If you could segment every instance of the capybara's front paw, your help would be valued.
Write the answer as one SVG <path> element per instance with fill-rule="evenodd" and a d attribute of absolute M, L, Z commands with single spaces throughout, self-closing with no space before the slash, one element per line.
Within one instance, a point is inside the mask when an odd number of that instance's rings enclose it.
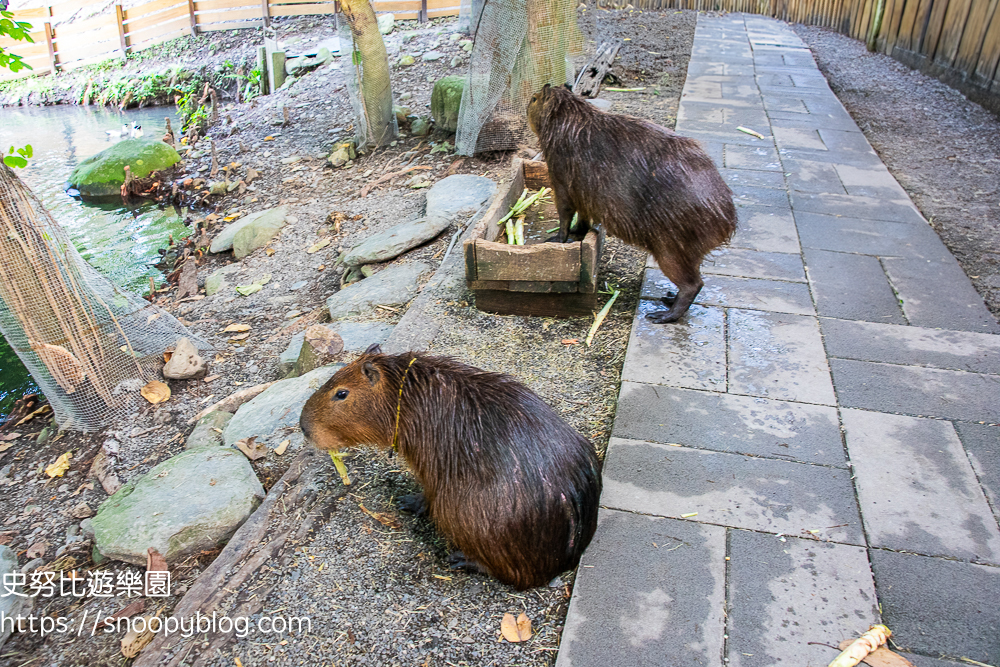
<path fill-rule="evenodd" d="M 449 569 L 458 570 L 464 570 L 470 572 L 488 574 L 484 567 L 476 561 L 467 557 L 461 550 L 456 550 L 451 553 L 448 558 Z"/>
<path fill-rule="evenodd" d="M 564 238 L 560 235 L 556 235 L 548 238 L 545 242 L 561 243 L 565 243 L 571 241 L 571 240 L 568 236 Z"/>
<path fill-rule="evenodd" d="M 677 293 L 668 291 L 666 295 L 659 300 L 667 306 L 670 307 L 675 303 L 677 297 Z"/>
<path fill-rule="evenodd" d="M 400 508 L 417 516 L 422 516 L 426 515 L 428 510 L 425 497 L 423 493 L 415 493 L 402 496 L 397 501 Z"/>
<path fill-rule="evenodd" d="M 646 314 L 646 318 L 652 322 L 658 324 L 669 323 L 677 321 L 683 315 L 674 313 L 670 310 L 659 310 L 661 311 L 656 311 Z"/>

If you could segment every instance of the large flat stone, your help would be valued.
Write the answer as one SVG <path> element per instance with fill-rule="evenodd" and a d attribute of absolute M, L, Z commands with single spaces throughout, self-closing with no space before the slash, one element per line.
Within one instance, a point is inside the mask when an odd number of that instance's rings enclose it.
<path fill-rule="evenodd" d="M 3 595 L 0 595 L 0 618 L 6 617 L 8 619 L 15 618 L 19 615 L 28 616 L 33 605 L 34 598 L 30 597 L 30 592 L 24 584 L 31 580 L 25 579 L 24 583 L 14 584 L 15 577 L 20 573 L 20 569 L 16 552 L 6 545 L 0 545 L 0 581 L 3 585 Z M 0 648 L 14 631 L 10 621 L 0 622 Z"/>
<path fill-rule="evenodd" d="M 897 298 L 883 270 L 879 259 L 872 256 L 808 249 L 803 252 L 818 313 L 823 316 L 853 320 L 863 320 L 893 324 L 907 324 L 901 309 Z"/>
<path fill-rule="evenodd" d="M 274 208 L 251 213 L 225 227 L 214 237 L 210 247 L 211 253 L 217 253 L 232 249 L 235 238 L 238 232 L 248 227 L 263 223 L 269 227 L 282 224 L 288 212 L 287 206 L 279 206 Z"/>
<path fill-rule="evenodd" d="M 602 509 L 599 515 L 597 531 L 581 561 L 556 663 L 557 667 L 604 667 L 621 664 L 637 667 L 662 667 L 665 655 L 683 665 L 721 667 L 724 631 L 726 529 Z"/>
<path fill-rule="evenodd" d="M 389 229 L 372 235 L 349 250 L 343 257 L 343 263 L 349 266 L 358 266 L 366 264 L 385 262 L 436 237 L 451 225 L 452 219 L 444 217 L 423 217 L 394 226 Z"/>
<path fill-rule="evenodd" d="M 926 260 L 941 261 L 950 259 L 951 255 L 935 231 L 928 225 L 870 220 L 797 211 L 794 215 L 802 247 L 848 253 L 856 253 L 885 257 L 909 257 Z"/>
<path fill-rule="evenodd" d="M 492 199 L 497 189 L 496 183 L 486 177 L 464 174 L 457 174 L 445 178 L 435 183 L 428 191 L 426 197 L 426 217 L 431 218 L 443 218 L 451 220 L 457 219 L 461 215 L 472 215 L 482 206 Z"/>
<path fill-rule="evenodd" d="M 641 300 L 639 305 L 629 341 L 622 380 L 721 391 L 726 388 L 726 349 L 724 333 L 724 318 L 722 309 L 693 305 L 679 322 L 664 324 L 654 324 L 644 317 L 649 313 L 666 308 L 658 301 Z"/>
<path fill-rule="evenodd" d="M 756 146 L 748 146 L 727 142 L 725 150 L 725 167 L 732 169 L 746 169 L 770 171 L 781 171 L 781 166 L 777 152 L 773 145 L 762 143 Z"/>
<path fill-rule="evenodd" d="M 787 193 L 784 188 L 780 189 L 753 185 L 736 185 L 731 187 L 734 195 L 734 203 L 738 206 L 769 206 L 781 208 L 790 208 Z"/>
<path fill-rule="evenodd" d="M 884 165 L 880 165 L 872 167 L 864 167 L 848 164 L 837 164 L 836 169 L 849 194 L 854 195 L 873 197 L 880 197 L 893 200 L 900 200 L 907 199 L 908 195 Z M 840 132 L 837 137 L 855 136 L 857 133 L 846 133 Z M 829 136 L 822 131 L 823 136 Z"/>
<path fill-rule="evenodd" d="M 771 458 L 786 459 L 844 467 L 846 463 L 837 411 L 832 407 L 787 402 L 761 398 L 623 382 L 612 434 L 617 437 Z"/>
<path fill-rule="evenodd" d="M 862 545 L 863 536 L 849 471 L 844 469 L 681 447 L 611 437 L 603 473 L 605 481 L 600 504 L 609 508 L 675 518 L 688 518 L 700 522 Z"/>
<path fill-rule="evenodd" d="M 972 421 L 1000 422 L 1000 376 L 965 372 L 830 358 L 830 365 L 840 404 L 845 407 L 854 407 L 886 412 Z"/>
<path fill-rule="evenodd" d="M 1000 333 L 1000 327 L 958 263 L 952 258 L 938 262 L 899 257 L 883 259 L 883 264 L 887 274 L 899 296 L 903 310 L 911 324 L 919 326 L 982 332 L 987 333 Z"/>
<path fill-rule="evenodd" d="M 1000 578 L 1000 568 L 874 549 L 870 553 L 883 620 L 893 631 L 893 643 L 903 649 L 931 655 L 960 656 L 992 665 L 1000 664 Z"/>
<path fill-rule="evenodd" d="M 325 327 L 342 337 L 345 351 L 357 353 L 366 350 L 371 344 L 383 344 L 394 329 L 393 325 L 380 322 L 345 322 L 326 323 Z M 306 332 L 302 331 L 292 336 L 285 350 L 279 354 L 279 370 L 285 373 L 291 370 L 299 356 Z"/>
<path fill-rule="evenodd" d="M 837 646 L 842 640 L 857 637 L 880 620 L 874 584 L 865 548 L 769 535 L 733 529 L 729 535 L 727 642 L 728 666 L 733 667 L 756 667 L 825 665 L 836 655 L 828 646 Z"/>
<path fill-rule="evenodd" d="M 760 251 L 780 253 L 800 253 L 800 248 L 794 219 L 788 210 L 776 207 L 754 206 L 737 206 L 738 223 L 736 232 L 730 244 L 733 247 L 747 248 Z"/>
<path fill-rule="evenodd" d="M 821 318 L 820 323 L 829 356 L 849 359 L 985 373 L 1000 374 L 1000 339 L 998 335 L 846 320 Z"/>
<path fill-rule="evenodd" d="M 761 171 L 738 169 L 728 169 L 722 168 L 719 172 L 728 185 L 732 188 L 742 186 L 750 186 L 779 189 L 783 191 L 785 187 L 785 177 L 781 172 L 767 171 Z"/>
<path fill-rule="evenodd" d="M 728 314 L 729 342 L 729 391 L 733 393 L 834 406 L 835 397 L 817 320 L 813 317 L 745 310 L 729 309 Z"/>
<path fill-rule="evenodd" d="M 800 192 L 810 193 L 847 194 L 847 190 L 841 182 L 835 165 L 822 161 L 787 157 L 783 152 L 782 159 L 787 175 L 789 187 L 793 190 Z"/>
<path fill-rule="evenodd" d="M 1000 523 L 1000 426 L 963 422 L 955 422 L 955 429 L 967 452 L 970 462 L 987 497 L 990 501 L 996 519 Z"/>
<path fill-rule="evenodd" d="M 950 422 L 855 410 L 842 410 L 848 449 L 854 468 L 859 499 L 870 545 L 897 550 L 1000 564 L 1000 531 L 964 450 Z"/>
<path fill-rule="evenodd" d="M 797 314 L 814 314 L 812 299 L 808 286 L 802 283 L 746 278 L 735 276 L 716 275 L 704 279 L 705 284 L 696 299 L 696 304 L 743 308 Z M 677 287 L 657 268 L 647 269 L 643 283 L 642 298 L 649 299 L 659 298 L 668 291 L 675 292 Z"/>
<path fill-rule="evenodd" d="M 419 291 L 418 284 L 420 279 L 432 270 L 431 266 L 422 262 L 410 262 L 389 267 L 370 277 L 348 286 L 327 298 L 326 305 L 330 312 L 331 320 L 339 320 L 351 316 L 368 314 L 376 305 L 398 306 L 408 303 Z"/>
<path fill-rule="evenodd" d="M 261 442 L 270 442 L 270 437 L 280 429 L 288 429 L 297 427 L 303 405 L 343 364 L 336 364 L 318 368 L 302 376 L 277 382 L 250 401 L 242 405 L 228 423 L 223 433 L 223 439 L 226 446 L 230 447 L 237 441 L 244 438 L 255 437 Z"/>

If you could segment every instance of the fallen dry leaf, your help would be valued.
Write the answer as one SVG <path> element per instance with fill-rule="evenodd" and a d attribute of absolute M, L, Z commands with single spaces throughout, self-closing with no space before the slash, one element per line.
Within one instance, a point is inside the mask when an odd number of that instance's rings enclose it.
<path fill-rule="evenodd" d="M 286 439 L 281 442 L 277 448 L 275 448 L 274 453 L 279 456 L 283 455 L 287 449 L 290 443 L 290 439 Z"/>
<path fill-rule="evenodd" d="M 9 449 L 14 446 L 14 442 L 7 442 L 7 443 L 0 445 L 0 453 L 7 451 Z"/>
<path fill-rule="evenodd" d="M 108 495 L 113 495 L 122 485 L 116 474 L 113 472 L 113 459 L 101 451 L 96 455 L 90 468 L 89 475 L 97 478 Z"/>
<path fill-rule="evenodd" d="M 229 338 L 229 342 L 238 342 L 247 339 L 251 334 L 251 332 L 240 333 Z"/>
<path fill-rule="evenodd" d="M 269 449 L 262 443 L 255 443 L 256 436 L 242 439 L 234 443 L 237 448 L 246 455 L 249 460 L 253 461 L 265 457 Z"/>
<path fill-rule="evenodd" d="M 49 545 L 46 541 L 40 541 L 28 547 L 25 555 L 30 560 L 37 558 L 43 557 Z"/>
<path fill-rule="evenodd" d="M 274 248 L 268 247 L 264 249 L 267 256 L 273 256 L 276 252 Z"/>
<path fill-rule="evenodd" d="M 571 338 L 573 339 L 562 339 L 561 342 L 564 345 L 568 346 L 575 345 L 579 344 L 579 340 L 575 338 Z"/>
<path fill-rule="evenodd" d="M 140 625 L 144 628 L 144 631 L 140 633 L 134 629 L 141 624 L 135 623 L 130 625 L 131 628 L 121 640 L 121 652 L 127 658 L 132 658 L 137 656 L 145 646 L 151 642 L 154 636 L 153 631 L 149 629 L 150 621 L 157 617 L 151 616 L 146 616 L 142 618 L 146 621 Z"/>
<path fill-rule="evenodd" d="M 308 254 L 312 254 L 330 245 L 331 241 L 329 238 L 321 240 L 308 248 L 306 251 Z"/>
<path fill-rule="evenodd" d="M 29 414 L 16 423 L 15 426 L 19 426 L 31 420 L 35 417 L 44 414 L 52 408 L 47 404 Z"/>
<path fill-rule="evenodd" d="M 69 460 L 72 456 L 72 452 L 66 452 L 57 458 L 52 464 L 45 468 L 45 472 L 50 478 L 63 475 L 69 468 Z"/>
<path fill-rule="evenodd" d="M 251 330 L 251 326 L 247 324 L 239 323 L 234 323 L 224 328 L 222 331 L 232 333 L 246 332 Z"/>
<path fill-rule="evenodd" d="M 16 432 L 0 436 L 0 441 L 5 441 L 9 442 L 14 440 L 21 436 L 21 434 Z"/>
<path fill-rule="evenodd" d="M 145 603 L 145 599 L 139 599 L 134 601 L 114 614 L 105 618 L 103 623 L 106 627 L 114 625 L 114 620 L 118 618 L 128 618 L 144 610 Z"/>
<path fill-rule="evenodd" d="M 140 393 L 146 400 L 152 404 L 162 403 L 169 399 L 171 394 L 169 386 L 162 382 L 153 380 L 140 389 Z"/>
<path fill-rule="evenodd" d="M 153 547 L 148 547 L 147 553 L 146 572 L 159 571 L 169 571 L 165 558 Z"/>
<path fill-rule="evenodd" d="M 526 641 L 531 638 L 531 622 L 523 611 L 516 620 L 512 614 L 506 613 L 503 618 L 501 624 L 501 630 L 503 637 L 509 641 L 514 643 Z"/>
<path fill-rule="evenodd" d="M 401 529 L 402 527 L 400 523 L 396 519 L 385 514 L 371 511 L 366 508 L 363 504 L 359 503 L 359 506 L 362 511 L 386 526 L 396 529 Z"/>

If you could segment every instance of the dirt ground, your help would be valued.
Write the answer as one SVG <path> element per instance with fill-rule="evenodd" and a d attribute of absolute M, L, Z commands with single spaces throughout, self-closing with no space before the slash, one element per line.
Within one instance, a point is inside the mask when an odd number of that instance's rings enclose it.
<path fill-rule="evenodd" d="M 350 105 L 339 63 L 304 76 L 282 92 L 239 105 L 224 93 L 221 120 L 211 131 L 221 164 L 237 163 L 236 178 L 253 168 L 263 175 L 244 192 L 213 200 L 213 208 L 187 211 L 192 226 L 212 211 L 223 217 L 287 203 L 294 218 L 268 247 L 245 258 L 229 278 L 231 285 L 247 284 L 267 273 L 272 278 L 262 291 L 244 298 L 230 290 L 177 304 L 170 289 L 157 298 L 212 347 L 211 380 L 172 382 L 173 397 L 166 404 L 142 409 L 131 422 L 88 437 L 66 432 L 39 445 L 33 439 L 48 417 L 40 416 L 16 429 L 21 435 L 0 456 L 0 538 L 27 564 L 29 550 L 42 553 L 34 564 L 83 575 L 96 568 L 118 572 L 137 569 L 117 562 L 93 564 L 88 543 L 75 541 L 83 501 L 94 511 L 107 496 L 88 472 L 98 451 L 120 444 L 114 468 L 123 483 L 180 451 L 193 413 L 240 389 L 278 379 L 277 355 L 310 320 L 290 313 L 322 314 L 325 299 L 341 287 L 337 255 L 364 238 L 420 214 L 425 190 L 406 186 L 409 176 L 386 183 L 361 200 L 361 187 L 408 160 L 431 168 L 418 172 L 431 183 L 451 173 L 475 173 L 501 182 L 509 175 L 510 153 L 464 158 L 429 150 L 452 136 L 400 137 L 396 146 L 378 150 L 333 171 L 324 160 L 334 143 L 350 136 Z M 320 518 L 232 593 L 232 607 L 251 616 L 309 616 L 312 632 L 251 636 L 226 643 L 187 644 L 186 664 L 269 664 L 432 665 L 547 665 L 553 663 L 572 585 L 572 574 L 550 586 L 519 593 L 486 577 L 447 569 L 445 546 L 427 521 L 398 511 L 394 499 L 415 489 L 400 460 L 363 450 L 348 461 L 355 484 L 348 494 L 327 459 L 320 460 L 307 515 Z M 643 254 L 610 239 L 602 259 L 598 289 L 622 291 L 592 348 L 562 341 L 584 340 L 593 318 L 556 319 L 490 315 L 474 309 L 471 298 L 434 304 L 431 315 L 447 323 L 430 348 L 483 368 L 511 373 L 531 387 L 602 452 L 607 444 L 632 316 L 640 289 Z M 625 88 L 646 87 L 638 93 L 606 93 L 614 111 L 630 113 L 673 127 L 695 24 L 694 12 L 639 13 L 586 9 L 580 15 L 588 52 L 607 36 L 628 36 L 616 72 Z M 416 113 L 428 113 L 433 80 L 463 71 L 449 62 L 464 53 L 449 38 L 456 25 L 451 18 L 422 26 L 407 21 L 386 39 L 392 63 L 405 52 L 417 56 L 413 67 L 392 66 L 393 91 Z M 0 665 L 121 665 L 120 635 L 15 634 L 0 651 Z M 137 71 L 177 62 L 242 61 L 256 39 L 219 33 L 170 44 L 127 65 Z M 127 600 L 59 597 L 40 601 L 34 612 L 78 620 L 121 610 Z M 145 609 L 167 614 L 219 552 L 204 552 L 172 567 L 173 596 Z M 279 37 L 298 50 L 332 35 L 332 20 L 317 18 L 279 23 Z M 498 640 L 502 614 L 523 612 L 532 620 L 535 637 L 522 645 Z M 437 239 L 404 255 L 398 262 L 420 260 L 438 266 L 454 230 L 448 230 Z M 280 458 L 272 454 L 254 464 L 265 489 L 271 489 L 297 451 Z M 177 177 L 203 175 L 211 163 L 207 140 L 201 140 Z M 74 452 L 67 476 L 50 480 L 41 470 L 65 451 Z M 234 259 L 227 253 L 199 261 L 199 281 Z M 234 343 L 221 329 L 235 322 L 251 324 L 252 336 Z M 338 234 L 327 224 L 328 214 L 340 211 L 348 217 Z M 421 62 L 419 54 L 434 47 L 446 54 L 439 62 Z M 404 313 L 385 310 L 368 317 L 396 323 Z M 305 250 L 325 237 L 333 240 L 327 248 L 311 254 Z M 302 521 L 302 515 L 291 513 L 283 526 Z M 418 33 L 403 45 L 400 32 Z M 291 123 L 280 125 L 286 107 Z M 67 88 L 82 84 L 72 77 Z"/>
<path fill-rule="evenodd" d="M 825 29 L 796 25 L 795 30 L 811 48 L 819 66 L 835 92 L 887 166 L 960 263 L 993 314 L 1000 316 L 1000 119 L 941 82 L 913 70 L 884 55 L 868 53 L 863 43 Z"/>

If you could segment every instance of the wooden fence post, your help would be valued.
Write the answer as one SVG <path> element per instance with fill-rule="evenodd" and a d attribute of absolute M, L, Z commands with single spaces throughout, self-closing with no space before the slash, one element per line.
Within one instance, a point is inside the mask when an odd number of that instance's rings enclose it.
<path fill-rule="evenodd" d="M 418 14 L 418 23 L 425 23 L 428 21 L 428 17 L 427 0 L 421 0 L 421 7 Z"/>
<path fill-rule="evenodd" d="M 57 63 L 53 40 L 53 32 L 51 24 L 52 23 L 46 22 L 44 28 L 46 39 L 50 63 L 51 73 L 54 75 L 57 71 Z"/>
<path fill-rule="evenodd" d="M 270 25 L 269 0 L 261 0 L 262 8 L 262 13 L 263 27 L 269 27 Z"/>
<path fill-rule="evenodd" d="M 116 18 L 121 50 L 122 50 L 123 56 L 127 58 L 128 48 L 124 26 L 124 13 L 121 3 L 116 3 L 115 8 Z"/>
<path fill-rule="evenodd" d="M 187 0 L 188 7 L 190 24 L 191 36 L 193 37 L 198 34 L 198 30 L 196 17 L 195 10 L 194 0 Z"/>

